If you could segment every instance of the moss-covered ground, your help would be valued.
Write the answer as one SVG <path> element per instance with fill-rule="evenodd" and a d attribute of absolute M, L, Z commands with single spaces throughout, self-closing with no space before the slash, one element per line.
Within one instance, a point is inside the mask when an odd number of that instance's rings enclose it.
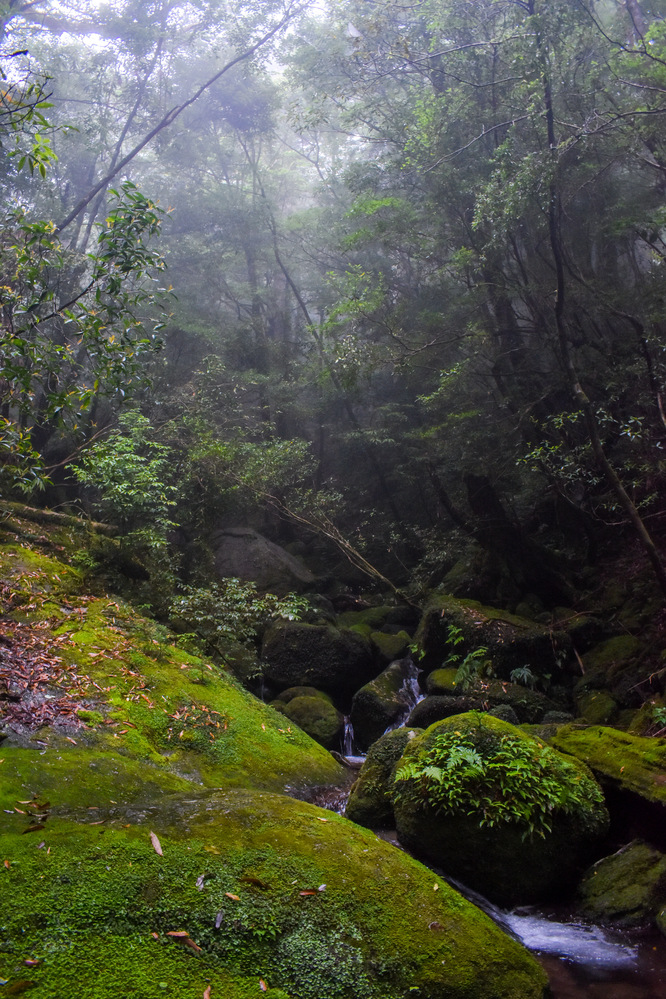
<path fill-rule="evenodd" d="M 1 600 L 0 731 L 0 989 L 7 997 L 26 993 L 38 999 L 148 999 L 156 997 L 245 999 L 265 991 L 276 999 L 477 999 L 538 999 L 544 991 L 544 974 L 526 951 L 420 864 L 339 816 L 294 799 L 283 792 L 339 781 L 340 769 L 330 755 L 282 716 L 244 691 L 223 670 L 176 647 L 165 631 L 113 596 L 86 594 L 83 576 L 67 559 L 83 542 L 84 531 L 55 539 L 42 524 L 43 542 L 17 530 L 0 550 Z"/>

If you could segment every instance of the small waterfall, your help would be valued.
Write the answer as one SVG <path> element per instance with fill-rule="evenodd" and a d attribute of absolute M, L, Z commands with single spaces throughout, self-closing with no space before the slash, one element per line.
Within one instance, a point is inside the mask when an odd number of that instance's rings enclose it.
<path fill-rule="evenodd" d="M 349 757 L 353 755 L 354 731 L 350 716 L 344 716 L 344 729 L 341 748 L 342 753 L 345 757 Z"/>
<path fill-rule="evenodd" d="M 405 664 L 405 673 L 402 685 L 397 694 L 397 698 L 403 706 L 401 711 L 386 729 L 385 734 L 405 725 L 414 707 L 427 696 L 421 691 L 418 680 L 418 668 L 411 658 L 399 661 Z"/>

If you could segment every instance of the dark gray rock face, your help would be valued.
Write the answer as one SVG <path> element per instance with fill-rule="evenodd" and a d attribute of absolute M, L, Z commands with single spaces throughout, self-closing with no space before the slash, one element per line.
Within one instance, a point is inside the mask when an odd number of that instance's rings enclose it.
<path fill-rule="evenodd" d="M 312 586 L 316 578 L 298 559 L 251 528 L 237 527 L 218 531 L 213 537 L 212 542 L 216 570 L 221 578 L 234 577 L 244 581 L 254 581 L 260 591 L 282 594 L 295 590 L 300 591 Z"/>

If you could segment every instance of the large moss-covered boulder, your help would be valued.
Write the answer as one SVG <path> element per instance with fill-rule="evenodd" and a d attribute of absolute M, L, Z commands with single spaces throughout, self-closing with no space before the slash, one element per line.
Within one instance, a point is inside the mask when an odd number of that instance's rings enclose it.
<path fill-rule="evenodd" d="M 329 750 L 339 750 L 344 726 L 344 719 L 342 714 L 336 709 L 327 695 L 316 692 L 292 697 L 287 700 L 277 700 L 273 702 L 273 706 L 317 742 Z"/>
<path fill-rule="evenodd" d="M 509 705 L 520 722 L 531 724 L 541 721 L 546 713 L 555 707 L 552 701 L 544 694 L 525 685 L 504 680 L 474 680 L 466 684 L 462 683 L 458 680 L 458 671 L 453 668 L 440 668 L 429 674 L 426 680 L 426 687 L 428 694 L 436 696 L 468 696 L 479 702 L 477 706 L 485 710 L 490 710 L 500 705 Z"/>
<path fill-rule="evenodd" d="M 610 923 L 626 927 L 646 925 L 654 921 L 657 914 L 666 903 L 666 856 L 645 842 L 633 841 L 611 856 L 599 860 L 586 873 L 579 887 L 577 908 L 583 917 L 592 921 Z"/>
<path fill-rule="evenodd" d="M 27 990 L 38 999 L 72 996 L 82 999 L 147 999 L 200 999 L 207 989 L 231 999 L 245 999 L 264 990 L 283 999 L 401 999 L 413 989 L 426 998 L 541 999 L 546 976 L 529 954 L 478 910 L 414 860 L 341 817 L 283 796 L 242 791 L 177 794 L 160 802 L 146 797 L 146 812 L 139 815 L 98 795 L 96 810 L 51 816 L 38 834 L 21 835 L 26 820 L 16 813 L 0 834 L 0 851 L 9 864 L 0 880 L 3 943 L 0 966 L 10 996 Z"/>
<path fill-rule="evenodd" d="M 280 689 L 298 685 L 309 685 L 342 698 L 350 695 L 377 675 L 378 670 L 369 641 L 361 635 L 347 629 L 341 630 L 329 625 L 312 625 L 299 622 L 279 622 L 272 626 L 264 637 L 262 656 L 265 663 L 264 673 L 267 680 Z"/>
<path fill-rule="evenodd" d="M 556 631 L 528 619 L 469 600 L 458 599 L 448 594 L 437 594 L 428 602 L 415 637 L 424 653 L 422 666 L 431 671 L 446 665 L 447 658 L 453 654 L 462 658 L 481 648 L 487 648 L 487 655 L 497 676 L 508 680 L 512 671 L 527 666 L 535 676 L 553 675 L 561 669 L 561 660 L 569 651 L 571 644 L 567 631 Z"/>
<path fill-rule="evenodd" d="M 394 809 L 399 839 L 407 848 L 498 903 L 509 905 L 553 898 L 569 890 L 605 832 L 609 822 L 600 788 L 585 766 L 558 753 L 508 723 L 488 715 L 470 713 L 436 723 L 407 745 L 395 775 Z"/>
<path fill-rule="evenodd" d="M 421 731 L 417 729 L 399 728 L 386 733 L 371 746 L 358 777 L 351 790 L 345 813 L 346 817 L 359 824 L 371 828 L 393 828 L 395 823 L 393 811 L 393 772 L 408 743 Z"/>
<path fill-rule="evenodd" d="M 417 680 L 417 670 L 411 659 L 403 659 L 394 662 L 375 678 L 355 693 L 352 701 L 351 716 L 356 741 L 360 748 L 366 749 L 380 737 L 388 728 L 408 716 L 419 695 Z"/>

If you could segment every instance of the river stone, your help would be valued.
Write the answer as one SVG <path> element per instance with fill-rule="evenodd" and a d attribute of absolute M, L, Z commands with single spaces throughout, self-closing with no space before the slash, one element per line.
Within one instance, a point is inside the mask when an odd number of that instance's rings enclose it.
<path fill-rule="evenodd" d="M 287 701 L 274 700 L 271 704 L 292 722 L 299 726 L 304 732 L 321 745 L 330 750 L 339 750 L 344 726 L 344 719 L 342 715 L 333 705 L 327 695 L 315 691 L 315 694 L 295 696 Z"/>
<path fill-rule="evenodd" d="M 437 696 L 433 695 L 425 698 L 417 704 L 411 713 L 406 723 L 410 727 L 427 728 L 434 723 L 455 715 L 471 711 L 483 709 L 483 703 L 480 697 L 460 696 Z"/>
<path fill-rule="evenodd" d="M 460 806 L 448 812 L 429 802 L 423 787 L 410 796 L 406 784 L 398 781 L 395 788 L 394 810 L 399 840 L 410 850 L 500 905 L 524 904 L 560 897 L 573 886 L 580 871 L 592 858 L 593 851 L 607 830 L 608 817 L 598 785 L 585 766 L 558 753 L 552 756 L 542 743 L 506 722 L 488 715 L 472 713 L 452 717 L 433 725 L 407 745 L 396 772 L 409 767 L 418 772 L 427 764 L 427 755 L 435 746 L 437 736 L 452 733 L 469 737 L 480 752 L 491 759 L 506 737 L 517 740 L 540 760 L 530 770 L 532 783 L 541 783 L 542 767 L 549 758 L 558 775 L 555 779 L 564 795 L 574 781 L 585 799 L 570 812 L 554 808 L 547 817 L 552 830 L 530 836 L 528 830 L 513 819 L 481 825 L 484 813 L 479 803 L 486 796 L 495 801 L 505 800 L 508 806 L 525 795 L 524 764 L 499 788 L 481 788 L 469 777 L 470 797 L 459 796 Z M 447 756 L 436 762 L 441 769 L 446 769 Z"/>
<path fill-rule="evenodd" d="M 287 622 L 281 621 L 270 627 L 264 637 L 262 657 L 265 662 L 264 674 L 267 680 L 280 688 L 302 685 L 312 686 L 343 699 L 351 695 L 361 686 L 377 675 L 377 668 L 370 644 L 365 638 L 347 629 L 341 630 L 329 625 L 311 625 L 300 622 Z"/>
<path fill-rule="evenodd" d="M 601 859 L 587 871 L 579 887 L 578 894 L 579 900 L 578 909 L 583 917 L 592 921 L 612 923 L 625 927 L 639 926 L 652 922 L 660 910 L 666 903 L 666 856 L 646 843 L 635 840 L 611 856 Z"/>
<path fill-rule="evenodd" d="M 347 818 L 363 826 L 378 829 L 394 828 L 395 823 L 392 796 L 392 777 L 395 766 L 401 758 L 407 743 L 420 733 L 420 729 L 399 728 L 386 733 L 371 746 L 356 781 L 352 786 L 345 813 Z"/>
<path fill-rule="evenodd" d="M 237 527 L 217 531 L 212 538 L 212 547 L 216 572 L 222 578 L 232 577 L 256 583 L 258 590 L 264 592 L 268 591 L 281 595 L 290 591 L 307 589 L 315 582 L 315 577 L 299 560 L 251 528 Z"/>
<path fill-rule="evenodd" d="M 359 747 L 366 749 L 373 743 L 392 725 L 409 713 L 410 703 L 410 692 L 404 688 L 406 683 L 411 677 L 415 683 L 416 670 L 411 659 L 402 659 L 394 662 L 384 670 L 373 680 L 359 689 L 353 696 L 350 716 L 354 731 L 355 740 Z"/>

